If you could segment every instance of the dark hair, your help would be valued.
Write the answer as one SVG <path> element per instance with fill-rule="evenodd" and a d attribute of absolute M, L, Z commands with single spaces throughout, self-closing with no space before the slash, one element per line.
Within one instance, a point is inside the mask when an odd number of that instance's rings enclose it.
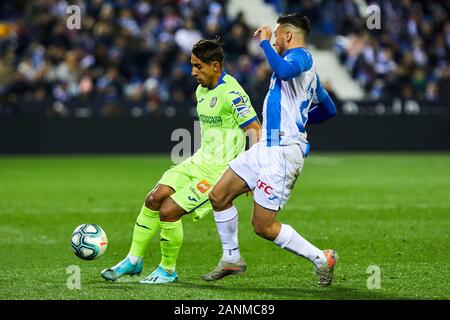
<path fill-rule="evenodd" d="M 278 17 L 277 23 L 281 25 L 282 24 L 290 24 L 304 31 L 307 38 L 308 34 L 309 36 L 310 28 L 310 23 L 309 19 L 305 16 L 298 13 L 292 13 L 288 14 L 283 14 Z"/>
<path fill-rule="evenodd" d="M 195 43 L 191 52 L 202 61 L 206 63 L 210 63 L 215 61 L 219 62 L 221 66 L 223 66 L 224 58 L 224 51 L 221 44 L 218 39 L 214 40 L 207 40 L 203 39 Z"/>

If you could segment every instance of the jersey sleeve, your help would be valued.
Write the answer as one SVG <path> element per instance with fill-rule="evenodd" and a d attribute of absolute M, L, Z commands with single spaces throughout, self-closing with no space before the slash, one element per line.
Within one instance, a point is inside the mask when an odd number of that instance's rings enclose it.
<path fill-rule="evenodd" d="M 308 112 L 308 123 L 315 124 L 321 123 L 337 115 L 336 107 L 333 101 L 329 96 L 328 92 L 322 86 L 318 75 L 316 73 L 317 80 L 316 89 L 313 97 L 313 101 L 314 106 Z"/>
<path fill-rule="evenodd" d="M 313 96 L 313 101 L 311 101 L 315 104 L 317 104 L 323 101 L 327 98 L 328 94 L 321 84 L 319 76 L 318 76 L 316 72 L 316 89 Z"/>
<path fill-rule="evenodd" d="M 273 72 L 274 72 L 284 80 L 286 81 L 293 78 L 297 77 L 303 72 L 310 69 L 312 66 L 312 57 L 306 50 L 298 48 L 293 51 L 289 53 L 283 58 L 273 49 L 268 40 L 263 40 L 260 45 L 266 56 L 268 62 Z"/>
<path fill-rule="evenodd" d="M 226 101 L 228 109 L 233 116 L 234 120 L 236 121 L 240 128 L 242 128 L 253 122 L 259 120 L 256 113 L 247 94 L 242 90 L 233 90 L 228 92 Z"/>

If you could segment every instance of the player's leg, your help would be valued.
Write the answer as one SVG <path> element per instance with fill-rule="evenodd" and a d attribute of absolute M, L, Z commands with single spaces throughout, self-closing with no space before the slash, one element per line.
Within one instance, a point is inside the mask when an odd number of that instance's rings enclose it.
<path fill-rule="evenodd" d="M 177 276 L 175 269 L 176 263 L 183 240 L 183 228 L 181 218 L 184 214 L 191 213 L 198 217 L 197 209 L 203 209 L 208 201 L 208 193 L 218 177 L 211 177 L 207 174 L 197 165 L 192 164 L 184 168 L 186 169 L 185 176 L 188 176 L 190 180 L 186 183 L 167 199 L 163 203 L 159 211 L 160 217 L 160 246 L 162 259 L 157 269 L 145 279 L 141 283 L 155 284 L 160 283 L 169 283 L 177 280 Z M 204 215 L 212 211 L 212 208 L 203 212 Z"/>
<path fill-rule="evenodd" d="M 159 229 L 160 214 L 159 212 L 162 205 L 175 191 L 167 185 L 159 184 L 145 197 L 145 202 L 137 219 L 134 228 L 132 243 L 130 249 L 129 256 L 133 263 L 138 262 L 143 258 L 150 242 L 153 237 Z"/>
<path fill-rule="evenodd" d="M 302 237 L 289 225 L 280 223 L 276 221 L 276 217 L 277 211 L 276 211 L 263 207 L 255 201 L 252 219 L 253 231 L 259 236 L 273 242 L 280 247 L 296 254 L 304 257 L 313 263 L 318 266 L 325 262 L 326 259 L 322 251 L 310 243 Z"/>
<path fill-rule="evenodd" d="M 333 270 L 338 258 L 336 251 L 332 250 L 325 250 L 323 251 L 312 244 L 305 239 L 294 229 L 289 225 L 285 224 L 281 224 L 275 220 L 276 216 L 276 211 L 267 209 L 255 202 L 252 220 L 253 229 L 256 234 L 268 240 L 273 242 L 278 246 L 288 251 L 305 258 L 314 264 L 316 268 L 316 272 L 319 277 L 319 284 L 323 286 L 329 286 L 331 283 Z"/>
<path fill-rule="evenodd" d="M 245 193 L 251 191 L 246 182 L 231 169 L 227 169 L 221 178 L 211 191 L 209 196 L 214 212 L 214 216 L 218 233 L 222 243 L 223 252 L 221 260 L 227 263 L 239 263 L 241 259 L 238 243 L 238 212 L 232 201 L 240 195 Z"/>
<path fill-rule="evenodd" d="M 104 270 L 100 273 L 104 279 L 114 281 L 125 275 L 139 275 L 142 270 L 142 261 L 146 250 L 151 240 L 158 230 L 160 221 L 159 220 L 159 210 L 162 204 L 170 195 L 174 193 L 173 189 L 166 185 L 159 184 L 146 196 L 144 204 L 141 209 L 140 213 L 137 217 L 133 232 L 132 242 L 128 256 L 113 267 Z"/>
<path fill-rule="evenodd" d="M 184 209 L 179 206 L 173 199 L 169 197 L 162 204 L 159 210 L 159 224 L 161 229 L 160 234 L 161 261 L 158 267 L 147 277 L 140 282 L 144 284 L 153 284 L 170 283 L 176 281 L 178 278 L 175 269 L 177 259 L 183 240 L 183 230 L 181 217 L 187 213 Z"/>
<path fill-rule="evenodd" d="M 316 266 L 316 271 L 319 276 L 319 284 L 326 286 L 331 284 L 332 274 L 337 258 L 336 252 L 332 250 L 327 250 L 323 251 L 312 244 L 305 239 L 295 230 L 289 225 L 280 223 L 276 221 L 276 214 L 284 205 L 287 202 L 293 187 L 303 167 L 303 158 L 299 156 L 299 150 L 297 145 L 276 148 L 273 151 L 272 164 L 263 169 L 254 192 L 254 208 L 252 218 L 252 224 L 256 234 L 295 254 L 306 258 Z"/>
<path fill-rule="evenodd" d="M 258 165 L 252 162 L 256 158 L 256 146 L 255 146 L 230 163 L 230 168 L 226 170 L 210 193 L 209 198 L 214 210 L 214 216 L 223 251 L 221 259 L 215 269 L 201 277 L 206 281 L 212 281 L 220 279 L 228 275 L 242 273 L 246 268 L 245 262 L 240 254 L 238 242 L 238 212 L 232 201 L 241 194 L 251 191 L 254 186 L 254 179 Z"/>
<path fill-rule="evenodd" d="M 213 207 L 214 211 L 223 211 L 228 209 L 233 206 L 232 202 L 235 198 L 244 193 L 251 191 L 249 187 L 245 181 L 232 170 L 233 169 L 228 168 L 213 188 L 209 194 L 209 199 Z"/>

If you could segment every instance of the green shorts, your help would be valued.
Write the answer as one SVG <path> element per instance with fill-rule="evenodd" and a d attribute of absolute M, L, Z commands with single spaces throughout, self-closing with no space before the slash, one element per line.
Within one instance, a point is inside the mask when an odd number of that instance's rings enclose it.
<path fill-rule="evenodd" d="M 189 158 L 175 166 L 173 166 L 165 172 L 158 183 L 168 186 L 175 190 L 175 193 L 170 196 L 183 210 L 193 215 L 193 220 L 197 221 L 213 211 L 212 205 L 208 199 L 208 194 L 226 169 L 226 167 L 215 174 L 210 173 L 209 171 L 203 170 L 201 165 L 195 163 Z"/>

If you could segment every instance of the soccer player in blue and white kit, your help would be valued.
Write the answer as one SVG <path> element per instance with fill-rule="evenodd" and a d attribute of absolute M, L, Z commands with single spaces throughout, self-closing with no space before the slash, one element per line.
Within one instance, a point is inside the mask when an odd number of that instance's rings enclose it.
<path fill-rule="evenodd" d="M 333 273 L 338 257 L 336 251 L 319 249 L 305 239 L 289 225 L 280 223 L 275 220 L 277 214 L 287 201 L 295 182 L 303 168 L 304 158 L 308 155 L 309 149 L 305 127 L 307 123 L 320 123 L 336 115 L 335 105 L 321 84 L 315 70 L 314 59 L 305 47 L 310 25 L 308 18 L 299 14 L 286 14 L 279 17 L 274 31 L 275 39 L 274 50 L 270 43 L 272 32 L 269 26 L 263 26 L 256 30 L 255 36 L 259 36 L 261 46 L 273 72 L 270 87 L 264 102 L 262 132 L 259 142 L 231 162 L 228 168 L 209 194 L 209 198 L 213 206 L 215 219 L 224 252 L 216 268 L 201 278 L 207 281 L 218 280 L 228 275 L 242 273 L 247 267 L 239 252 L 237 231 L 238 221 L 238 212 L 232 201 L 238 196 L 253 189 L 254 205 L 252 219 L 253 228 L 256 234 L 297 255 L 304 257 L 313 263 L 321 286 L 329 286 L 332 281 Z"/>

